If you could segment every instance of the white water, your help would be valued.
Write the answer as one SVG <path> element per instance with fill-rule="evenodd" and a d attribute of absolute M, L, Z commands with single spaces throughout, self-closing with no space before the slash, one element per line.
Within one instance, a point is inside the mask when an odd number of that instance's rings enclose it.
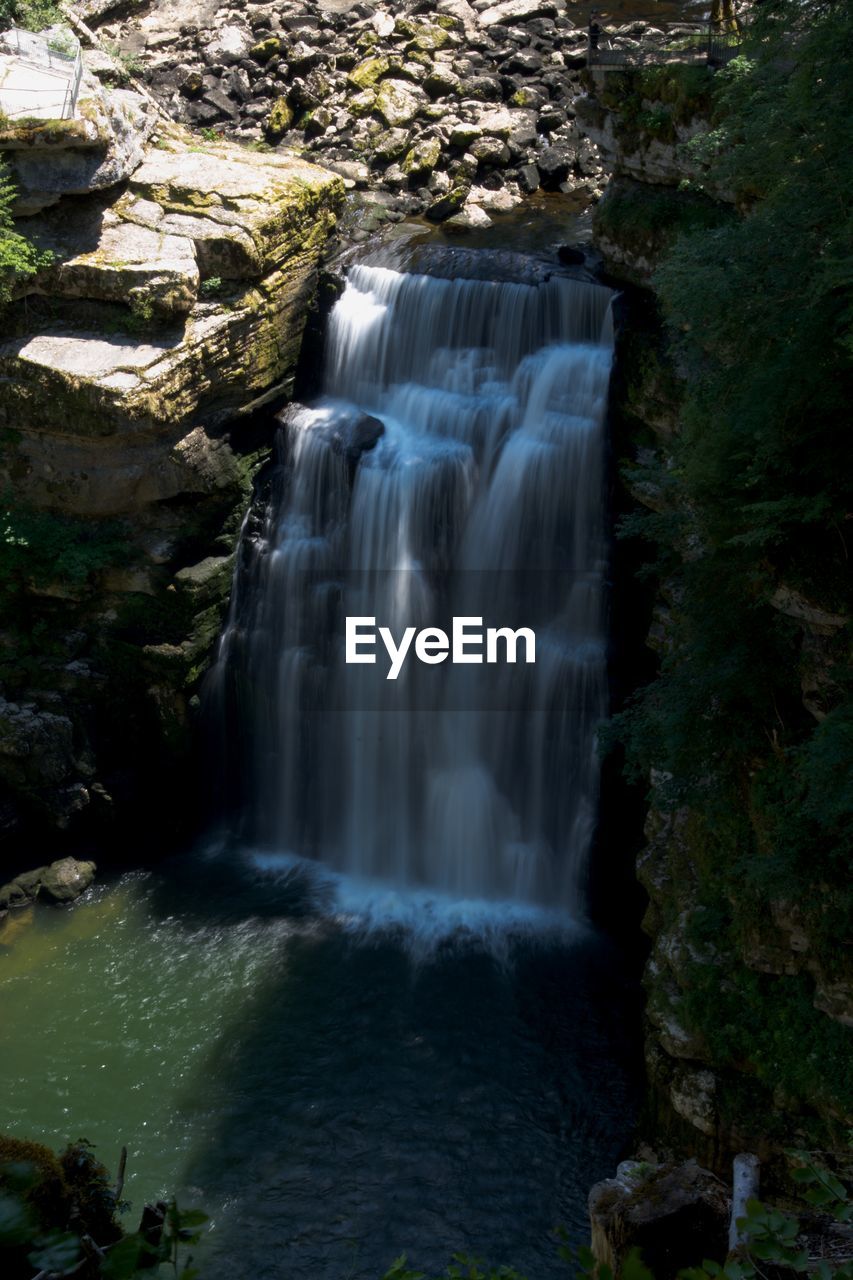
<path fill-rule="evenodd" d="M 605 549 L 602 522 L 603 423 L 612 353 L 609 290 L 559 276 L 535 285 L 472 279 L 447 279 L 363 265 L 352 268 L 329 325 L 325 395 L 315 406 L 287 411 L 266 511 L 246 522 L 229 619 L 208 688 L 225 741 L 233 811 L 241 813 L 240 839 L 277 855 L 315 859 L 360 884 L 383 886 L 372 901 L 397 903 L 401 888 L 417 900 L 487 901 L 582 911 L 582 881 L 596 818 L 599 785 L 594 729 L 606 712 L 604 579 Z M 448 626 L 452 615 L 482 616 L 486 625 L 533 626 L 537 637 L 536 666 L 426 667 L 410 658 L 396 682 L 386 682 L 382 652 L 375 668 L 343 663 L 343 617 L 370 614 L 398 636 L 406 626 Z M 356 461 L 341 448 L 366 413 L 381 421 L 385 434 Z"/>

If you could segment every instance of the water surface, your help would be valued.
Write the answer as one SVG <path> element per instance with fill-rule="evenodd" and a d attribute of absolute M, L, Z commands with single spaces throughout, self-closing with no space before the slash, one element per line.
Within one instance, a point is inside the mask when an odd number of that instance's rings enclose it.
<path fill-rule="evenodd" d="M 205 860 L 188 860 L 163 872 L 127 875 L 66 910 L 39 909 L 0 938 L 0 1128 L 57 1145 L 84 1135 L 112 1167 L 126 1142 L 132 1226 L 144 1200 L 177 1192 L 182 1203 L 203 1205 L 213 1218 L 204 1277 L 286 1276 L 293 1280 L 375 1279 L 404 1250 L 418 1266 L 440 1268 L 457 1248 L 520 1266 L 534 1280 L 562 1276 L 551 1233 L 558 1223 L 584 1239 L 588 1186 L 612 1171 L 629 1130 L 634 1104 L 634 1006 L 616 959 L 601 940 L 576 928 L 547 932 L 538 943 L 531 920 L 517 926 L 525 936 L 510 944 L 508 924 L 496 924 L 490 950 L 456 922 L 454 935 L 413 946 L 411 935 L 360 927 L 356 895 L 316 908 L 295 881 Z"/>

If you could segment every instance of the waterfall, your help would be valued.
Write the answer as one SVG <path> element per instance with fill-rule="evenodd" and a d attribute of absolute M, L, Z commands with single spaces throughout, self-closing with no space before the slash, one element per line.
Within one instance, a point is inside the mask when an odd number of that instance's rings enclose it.
<path fill-rule="evenodd" d="M 576 911 L 598 805 L 596 730 L 607 709 L 604 582 L 606 551 L 603 523 L 603 425 L 612 352 L 609 290 L 557 274 L 529 282 L 444 276 L 364 264 L 353 266 L 329 320 L 323 396 L 312 406 L 292 406 L 283 413 L 264 509 L 249 513 L 242 536 L 230 612 L 206 691 L 222 738 L 242 843 L 321 862 L 333 870 L 395 886 L 432 889 L 455 898 L 555 905 Z M 536 664 L 426 665 L 411 658 L 394 681 L 387 680 L 380 650 L 376 666 L 344 663 L 344 618 L 367 616 L 399 637 L 406 627 L 451 627 L 452 617 L 480 617 L 485 626 L 530 627 L 536 634 Z"/>

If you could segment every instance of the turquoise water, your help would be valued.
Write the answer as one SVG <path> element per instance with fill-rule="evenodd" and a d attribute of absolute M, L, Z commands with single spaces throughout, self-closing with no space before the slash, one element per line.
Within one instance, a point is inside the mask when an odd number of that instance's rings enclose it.
<path fill-rule="evenodd" d="M 370 904 L 349 886 L 307 890 L 298 873 L 263 874 L 249 863 L 190 858 L 158 873 L 130 874 L 98 888 L 71 909 L 40 909 L 14 916 L 0 935 L 0 1092 L 4 1129 L 55 1145 L 84 1135 L 110 1167 L 126 1143 L 132 1226 L 145 1200 L 177 1192 L 182 1204 L 201 1204 L 213 1217 L 204 1257 L 204 1277 L 286 1276 L 296 1280 L 377 1276 L 403 1250 L 420 1266 L 442 1266 L 457 1248 L 527 1268 L 531 1280 L 561 1276 L 551 1231 L 560 1222 L 582 1239 L 588 1186 L 611 1171 L 630 1128 L 634 1104 L 634 1004 L 616 960 L 596 936 L 568 925 L 562 932 L 546 920 L 491 921 L 485 907 L 413 941 L 411 929 L 378 927 L 376 891 Z M 385 898 L 382 918 L 406 921 L 405 905 Z"/>

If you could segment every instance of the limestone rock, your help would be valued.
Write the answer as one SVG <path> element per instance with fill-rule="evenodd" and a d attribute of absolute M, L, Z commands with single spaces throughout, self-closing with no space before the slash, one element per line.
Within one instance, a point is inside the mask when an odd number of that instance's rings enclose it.
<path fill-rule="evenodd" d="M 206 47 L 205 58 L 210 66 L 217 63 L 228 65 L 239 62 L 248 55 L 254 44 L 254 39 L 249 28 L 233 24 L 222 27 Z"/>
<path fill-rule="evenodd" d="M 480 13 L 479 20 L 483 27 L 490 27 L 499 24 L 509 25 L 540 17 L 554 17 L 566 8 L 563 0 L 502 0 L 501 2 L 486 9 Z"/>
<path fill-rule="evenodd" d="M 424 92 L 406 82 L 393 79 L 382 80 L 373 104 L 376 111 L 390 128 L 396 128 L 408 125 L 414 120 L 421 108 L 428 100 Z"/>
<path fill-rule="evenodd" d="M 142 160 L 146 144 L 157 122 L 151 102 L 139 95 L 125 90 L 107 90 L 90 76 L 84 76 L 76 120 L 49 123 L 38 129 L 9 129 L 0 134 L 0 152 L 5 152 L 18 192 L 15 209 L 16 216 L 28 216 L 57 203 L 62 196 L 84 194 L 108 189 L 125 181 Z"/>
<path fill-rule="evenodd" d="M 220 449 L 206 432 L 261 397 L 276 393 L 295 365 L 314 264 L 344 190 L 339 177 L 292 158 L 212 144 L 208 151 L 189 151 L 176 139 L 171 148 L 150 152 L 112 212 L 119 221 L 157 234 L 160 250 L 174 248 L 175 280 L 191 291 L 195 278 L 187 246 L 195 256 L 199 276 L 237 280 L 229 306 L 195 305 L 180 325 L 146 335 L 98 332 L 95 327 L 59 328 L 0 343 L 0 422 L 16 425 L 16 449 L 7 451 L 5 466 L 14 469 L 16 489 L 23 500 L 77 514 L 103 516 L 129 511 L 185 493 L 211 493 L 234 482 L 229 470 L 220 476 Z M 115 290 L 123 268 L 100 266 L 84 253 L 73 264 L 79 289 L 93 277 L 101 294 Z M 165 290 L 165 258 L 149 264 Z M 203 411 L 205 428 L 185 426 Z M 152 244 L 143 233 L 138 244 Z M 245 362 L 237 353 L 252 352 Z"/>
<path fill-rule="evenodd" d="M 701 1132 L 712 1137 L 717 1131 L 716 1082 L 714 1074 L 708 1070 L 680 1066 L 674 1074 L 670 1089 L 670 1100 L 675 1111 Z"/>

